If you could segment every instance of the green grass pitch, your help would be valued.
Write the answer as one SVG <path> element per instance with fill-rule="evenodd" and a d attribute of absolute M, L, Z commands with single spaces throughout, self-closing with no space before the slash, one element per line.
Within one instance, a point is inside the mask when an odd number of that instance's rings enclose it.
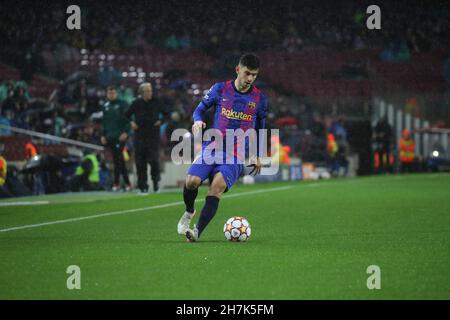
<path fill-rule="evenodd" d="M 187 243 L 176 232 L 176 225 L 183 210 L 181 190 L 143 197 L 132 194 L 99 193 L 56 195 L 6 201 L 50 201 L 47 205 L 5 206 L 5 200 L 0 202 L 0 299 L 450 299 L 450 174 L 423 174 L 418 175 L 381 176 L 311 182 L 294 182 L 234 187 L 221 201 L 218 213 L 197 243 Z M 233 215 L 244 215 L 252 225 L 252 237 L 245 243 L 226 242 L 222 230 L 226 220 Z M 81 271 L 81 289 L 69 290 L 66 285 L 69 275 L 66 270 L 69 265 L 78 265 Z M 381 289 L 368 290 L 367 284 L 369 265 L 378 265 L 381 271 Z M 202 187 L 197 200 L 203 201 L 207 187 Z M 203 202 L 197 202 L 196 208 L 199 212 Z"/>

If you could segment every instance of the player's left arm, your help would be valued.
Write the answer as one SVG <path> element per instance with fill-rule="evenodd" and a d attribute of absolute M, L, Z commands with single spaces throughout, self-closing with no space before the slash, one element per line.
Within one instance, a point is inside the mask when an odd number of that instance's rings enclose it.
<path fill-rule="evenodd" d="M 266 127 L 266 121 L 268 105 L 268 100 L 266 96 L 264 94 L 261 99 L 261 102 L 258 108 L 257 112 L 255 128 L 257 131 L 261 129 L 265 129 Z"/>
<path fill-rule="evenodd" d="M 260 159 L 262 155 L 263 150 L 260 148 L 259 143 L 259 130 L 267 128 L 266 127 L 266 120 L 268 105 L 268 101 L 267 97 L 263 94 L 260 105 L 258 107 L 256 118 L 255 129 L 257 133 L 257 156 L 255 160 L 255 163 L 249 165 L 254 168 L 252 170 L 250 173 L 256 175 L 260 173 L 262 164 L 261 163 Z"/>

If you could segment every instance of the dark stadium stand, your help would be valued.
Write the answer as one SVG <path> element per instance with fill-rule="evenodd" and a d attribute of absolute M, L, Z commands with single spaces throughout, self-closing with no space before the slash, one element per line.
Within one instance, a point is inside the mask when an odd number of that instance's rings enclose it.
<path fill-rule="evenodd" d="M 57 80 L 46 77 L 39 75 L 34 75 L 32 81 L 28 84 L 30 93 L 33 97 L 37 97 L 48 98 L 55 88 L 59 85 Z M 16 81 L 21 79 L 20 71 L 16 68 L 2 63 L 0 63 L 0 82 L 10 81 L 11 80 Z"/>
<path fill-rule="evenodd" d="M 19 3 L 4 10 L 0 30 L 4 43 L 0 51 L 0 81 L 5 91 L 18 91 L 10 81 L 26 84 L 26 98 L 17 92 L 8 101 L 2 100 L 2 121 L 21 127 L 92 143 L 99 143 L 98 120 L 95 115 L 104 98 L 104 88 L 111 80 L 103 69 L 113 68 L 114 82 L 121 85 L 121 94 L 130 101 L 135 97 L 138 84 L 150 80 L 156 80 L 167 105 L 181 115 L 180 126 L 189 127 L 193 108 L 207 89 L 214 83 L 234 76 L 234 66 L 239 55 L 246 51 L 256 52 L 263 61 L 259 83 L 270 96 L 269 124 L 274 124 L 288 113 L 297 120 L 298 126 L 288 126 L 285 131 L 310 130 L 310 125 L 319 123 L 327 128 L 326 116 L 336 117 L 336 113 L 358 117 L 368 117 L 373 96 L 400 96 L 399 101 L 404 101 L 411 96 L 424 95 L 426 99 L 417 105 L 417 114 L 433 115 L 432 106 L 442 102 L 448 88 L 443 69 L 449 56 L 448 33 L 449 18 L 444 8 L 404 6 L 393 3 L 383 5 L 383 32 L 368 31 L 364 23 L 365 5 L 358 3 L 338 4 L 324 8 L 313 4 L 307 5 L 289 1 L 281 4 L 268 3 L 249 13 L 244 4 L 233 5 L 234 21 L 228 21 L 226 11 L 217 9 L 220 2 L 212 0 L 200 10 L 167 2 L 154 8 L 144 4 L 112 4 L 107 7 L 94 3 L 89 5 L 81 31 L 68 32 L 61 23 L 60 11 L 66 8 L 62 4 L 27 6 Z M 82 71 L 87 71 L 90 77 L 86 83 L 81 83 Z M 65 130 L 55 128 L 57 120 L 63 124 Z M 40 28 L 34 28 L 28 21 L 39 22 Z M 121 12 L 131 12 L 125 17 Z"/>
<path fill-rule="evenodd" d="M 0 143 L 5 143 L 4 157 L 10 161 L 21 161 L 25 160 L 25 144 L 31 141 L 29 137 L 11 136 L 0 136 Z M 45 154 L 63 156 L 68 156 L 67 146 L 62 144 L 49 144 L 37 143 L 36 146 L 39 154 Z"/>
<path fill-rule="evenodd" d="M 444 50 L 413 54 L 410 61 L 400 62 L 388 62 L 379 60 L 380 50 L 346 51 L 339 51 L 332 49 L 312 49 L 299 52 L 291 53 L 269 50 L 257 52 L 265 63 L 262 70 L 261 79 L 269 81 L 272 85 L 278 85 L 299 95 L 322 98 L 327 97 L 333 98 L 343 96 L 368 97 L 375 93 L 376 89 L 387 85 L 410 91 L 429 92 L 444 92 L 446 84 L 442 74 L 442 63 L 446 53 Z M 87 54 L 81 59 L 65 65 L 65 71 L 70 73 L 81 70 L 87 70 L 91 72 L 98 72 L 99 67 L 109 62 L 117 69 L 128 74 L 123 80 L 124 84 L 131 85 L 136 84 L 137 75 L 129 71 L 140 70 L 145 73 L 156 72 L 166 72 L 170 70 L 181 70 L 185 72 L 185 78 L 198 84 L 205 89 L 215 80 L 210 74 L 214 64 L 213 59 L 207 55 L 196 50 L 192 50 L 181 52 L 175 52 L 155 48 L 145 50 L 138 53 L 134 50 L 125 50 Z M 360 64 L 364 67 L 369 66 L 374 70 L 362 70 L 371 74 L 367 74 L 365 79 L 357 78 L 359 74 L 355 74 L 355 79 L 346 79 L 339 73 L 347 63 Z"/>

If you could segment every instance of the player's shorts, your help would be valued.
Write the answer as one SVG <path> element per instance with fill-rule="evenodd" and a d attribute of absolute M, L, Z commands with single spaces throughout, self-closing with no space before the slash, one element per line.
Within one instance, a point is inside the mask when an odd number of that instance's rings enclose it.
<path fill-rule="evenodd" d="M 206 163 L 205 159 L 197 158 L 193 163 L 189 169 L 188 172 L 189 175 L 201 177 L 200 178 L 203 183 L 207 178 L 211 182 L 215 174 L 219 172 L 223 175 L 225 181 L 227 186 L 226 193 L 234 185 L 239 178 L 244 169 L 244 165 L 239 163 L 229 164 L 225 163 L 221 164 L 215 163 L 210 164 Z"/>

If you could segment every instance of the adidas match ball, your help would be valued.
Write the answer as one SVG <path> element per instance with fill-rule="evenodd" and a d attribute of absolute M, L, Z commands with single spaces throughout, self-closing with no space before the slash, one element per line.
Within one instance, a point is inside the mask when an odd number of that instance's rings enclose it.
<path fill-rule="evenodd" d="M 247 219 L 240 217 L 236 216 L 227 220 L 224 226 L 224 234 L 226 239 L 230 241 L 242 241 L 240 242 L 246 241 L 250 238 L 251 234 L 251 227 Z"/>

